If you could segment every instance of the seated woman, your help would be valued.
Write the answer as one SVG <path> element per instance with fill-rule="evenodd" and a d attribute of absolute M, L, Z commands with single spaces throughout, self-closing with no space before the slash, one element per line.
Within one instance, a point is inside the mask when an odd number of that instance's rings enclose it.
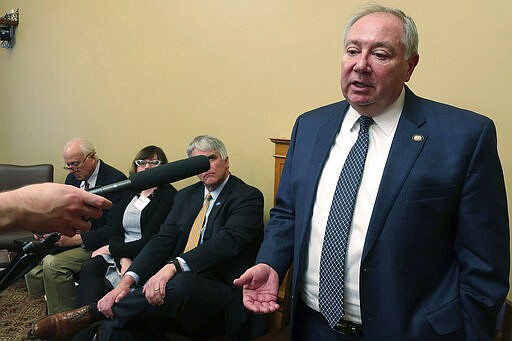
<path fill-rule="evenodd" d="M 77 295 L 77 306 L 82 306 L 99 300 L 108 292 L 116 286 L 121 277 L 130 266 L 133 259 L 151 237 L 159 231 L 160 226 L 164 221 L 171 209 L 176 189 L 168 183 L 157 188 L 148 189 L 141 192 L 127 191 L 120 200 L 120 204 L 113 208 L 112 218 L 109 222 L 110 243 L 94 251 L 91 258 L 82 264 Z M 130 174 L 144 171 L 148 168 L 152 168 L 167 163 L 167 157 L 160 147 L 153 146 L 147 146 L 137 153 L 130 168 Z M 92 340 L 96 331 L 94 327 L 83 331 L 75 336 L 75 340 Z"/>

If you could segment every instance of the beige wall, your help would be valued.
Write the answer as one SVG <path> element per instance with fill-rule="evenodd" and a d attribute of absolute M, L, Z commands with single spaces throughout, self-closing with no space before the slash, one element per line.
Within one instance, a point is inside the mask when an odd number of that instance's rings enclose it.
<path fill-rule="evenodd" d="M 143 145 L 156 144 L 164 148 L 171 160 L 185 157 L 184 147 L 194 135 L 206 133 L 220 137 L 227 145 L 231 159 L 231 171 L 261 189 L 265 193 L 267 215 L 272 202 L 273 180 L 273 146 L 268 137 L 288 137 L 295 118 L 302 112 L 341 99 L 339 85 L 342 27 L 352 10 L 365 2 L 353 0 L 260 0 L 148 1 L 118 0 L 60 1 L 2 0 L 0 15 L 12 8 L 20 8 L 20 24 L 16 33 L 16 46 L 12 49 L 0 49 L 0 163 L 24 164 L 50 162 L 57 166 L 56 181 L 63 181 L 65 173 L 61 168 L 63 144 L 71 137 L 82 136 L 94 142 L 101 157 L 126 172 L 132 157 Z M 410 83 L 411 88 L 419 95 L 481 112 L 491 117 L 498 127 L 499 146 L 509 193 L 512 189 L 512 135 L 510 81 L 512 77 L 511 13 L 512 4 L 509 0 L 429 1 L 396 0 L 383 2 L 403 9 L 416 20 L 420 35 L 420 63 Z M 178 183 L 179 188 L 191 180 Z"/>

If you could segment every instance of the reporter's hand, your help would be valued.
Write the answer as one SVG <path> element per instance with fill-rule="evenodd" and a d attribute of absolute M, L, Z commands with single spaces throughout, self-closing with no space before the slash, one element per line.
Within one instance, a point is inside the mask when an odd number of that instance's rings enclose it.
<path fill-rule="evenodd" d="M 16 190 L 0 193 L 0 229 L 9 228 L 31 229 L 33 233 L 59 232 L 65 235 L 72 236 L 76 234 L 77 230 L 86 231 L 90 229 L 90 224 L 87 219 L 101 217 L 103 209 L 109 209 L 113 203 L 106 199 L 73 186 L 54 183 L 44 183 L 26 186 Z"/>

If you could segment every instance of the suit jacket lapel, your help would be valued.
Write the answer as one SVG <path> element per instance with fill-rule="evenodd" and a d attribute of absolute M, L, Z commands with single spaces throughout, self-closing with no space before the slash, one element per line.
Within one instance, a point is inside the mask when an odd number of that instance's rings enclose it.
<path fill-rule="evenodd" d="M 204 199 L 204 186 L 200 181 L 194 185 L 196 186 L 191 193 L 189 198 L 187 199 L 189 203 L 187 215 L 188 216 L 186 220 L 184 220 L 183 232 L 185 244 L 183 246 L 184 248 L 188 238 L 189 234 L 195 219 L 201 209 Z"/>
<path fill-rule="evenodd" d="M 369 225 L 362 257 L 364 259 L 375 242 L 385 223 L 393 204 L 396 200 L 405 180 L 410 172 L 428 137 L 426 121 L 417 97 L 406 87 L 406 95 L 404 108 L 397 127 L 383 174 L 372 215 Z"/>
<path fill-rule="evenodd" d="M 319 127 L 315 140 L 310 142 L 313 143 L 313 149 L 311 155 L 311 159 L 307 166 L 306 177 L 306 182 L 302 189 L 309 191 L 303 195 L 305 199 L 303 202 L 305 203 L 304 212 L 308 212 L 308 214 L 305 218 L 304 223 L 309 224 L 311 220 L 319 180 L 326 161 L 330 153 L 331 148 L 339 131 L 348 107 L 348 103 L 344 100 L 330 112 L 329 117 L 325 124 Z M 300 240 L 304 240 L 305 232 L 309 229 L 305 228 L 301 230 L 301 235 Z"/>
<path fill-rule="evenodd" d="M 100 163 L 98 171 L 98 175 L 97 175 L 95 187 L 100 187 L 98 186 L 106 185 L 106 176 L 105 171 L 104 162 L 100 160 L 97 161 Z"/>
<path fill-rule="evenodd" d="M 221 192 L 218 198 L 216 198 L 212 208 L 208 216 L 207 223 L 205 227 L 204 236 L 204 240 L 208 240 L 212 236 L 213 230 L 212 225 L 221 209 L 223 205 L 226 198 L 229 197 L 230 192 L 232 191 L 233 175 L 231 175 Z"/>

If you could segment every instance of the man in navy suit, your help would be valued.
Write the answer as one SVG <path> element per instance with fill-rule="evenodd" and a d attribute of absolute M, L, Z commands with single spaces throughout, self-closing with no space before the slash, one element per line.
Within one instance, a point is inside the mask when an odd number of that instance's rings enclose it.
<path fill-rule="evenodd" d="M 151 239 L 138 254 L 118 285 L 98 302 L 81 308 L 47 317 L 35 323 L 33 327 L 34 336 L 41 339 L 65 339 L 94 322 L 110 318 L 104 325 L 102 337 L 108 340 L 161 340 L 166 330 L 175 330 L 192 337 L 205 337 L 225 332 L 226 339 L 239 339 L 245 337 L 247 330 L 247 315 L 242 303 L 242 290 L 232 285 L 232 281 L 254 262 L 263 230 L 263 198 L 262 193 L 229 172 L 229 161 L 226 148 L 219 139 L 206 135 L 197 137 L 188 145 L 187 156 L 206 155 L 210 160 L 210 169 L 198 176 L 200 181 L 179 191 L 175 196 L 173 206 L 166 220 L 162 225 L 158 234 Z M 196 245 L 188 247 L 197 216 L 206 201 L 205 210 Z"/>
<path fill-rule="evenodd" d="M 507 206 L 503 175 L 497 151 L 495 126 L 490 119 L 475 113 L 418 97 L 405 86 L 419 60 L 417 49 L 418 39 L 415 23 L 400 10 L 376 5 L 369 5 L 356 13 L 346 26 L 342 64 L 341 86 L 345 101 L 326 106 L 301 115 L 295 123 L 277 197 L 255 265 L 233 283 L 243 287 L 245 306 L 256 313 L 275 312 L 279 281 L 293 262 L 292 293 L 292 338 L 308 340 L 369 340 L 373 341 L 422 340 L 465 340 L 484 341 L 493 339 L 497 314 L 508 291 L 509 263 L 509 232 Z M 343 316 L 333 324 L 327 323 L 330 312 L 320 308 L 322 280 L 321 273 L 324 236 L 338 178 L 348 154 L 358 135 L 360 116 L 372 117 L 373 121 L 369 128 L 369 146 L 351 220 L 344 266 L 335 281 L 344 285 L 343 303 L 335 308 Z"/>
<path fill-rule="evenodd" d="M 75 308 L 76 293 L 75 282 L 76 276 L 80 271 L 81 265 L 85 260 L 90 259 L 92 251 L 108 243 L 108 230 L 102 228 L 106 223 L 109 213 L 105 210 L 100 218 L 91 220 L 91 227 L 89 231 L 82 231 L 72 236 L 61 236 L 50 254 L 45 257 L 40 264 L 26 274 L 25 278 L 29 294 L 33 296 L 39 296 L 46 295 L 48 313 L 51 314 Z M 65 180 L 66 184 L 85 189 L 101 186 L 125 180 L 126 176 L 121 172 L 98 158 L 93 143 L 80 138 L 74 138 L 65 145 L 63 155 L 66 169 L 70 172 Z M 119 195 L 108 196 L 112 203 L 116 205 Z"/>

